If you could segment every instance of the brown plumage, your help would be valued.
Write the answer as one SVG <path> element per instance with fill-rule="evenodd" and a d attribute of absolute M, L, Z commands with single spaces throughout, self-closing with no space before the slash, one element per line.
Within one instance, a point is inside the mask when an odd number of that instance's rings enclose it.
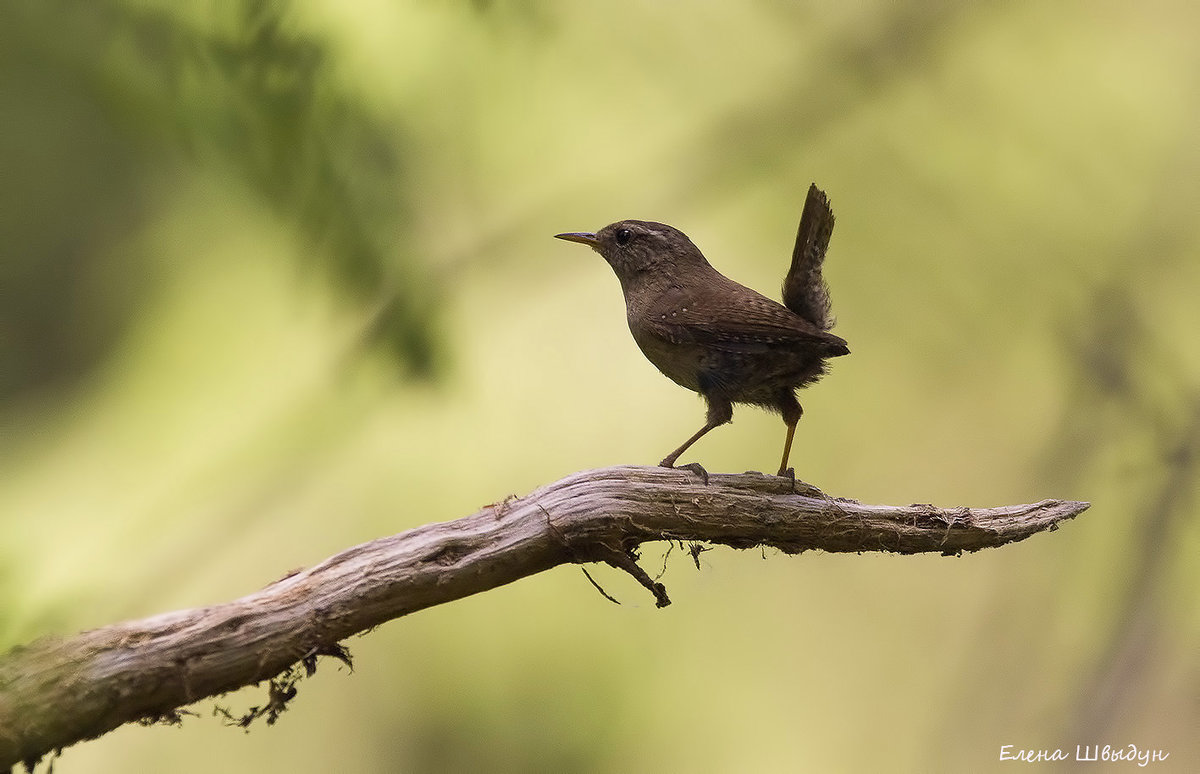
<path fill-rule="evenodd" d="M 813 184 L 809 189 L 799 226 L 791 264 L 782 289 L 784 305 L 801 317 L 808 320 L 822 330 L 827 331 L 833 327 L 834 321 L 830 315 L 831 305 L 827 286 L 821 272 L 834 225 L 834 216 L 825 194 Z"/>
<path fill-rule="evenodd" d="M 782 290 L 786 307 L 718 273 L 685 234 L 665 224 L 634 220 L 618 221 L 594 233 L 563 233 L 556 237 L 589 245 L 605 258 L 619 279 L 625 297 L 629 328 L 642 352 L 663 374 L 682 386 L 699 393 L 707 403 L 706 424 L 659 464 L 671 468 L 680 455 L 708 431 L 731 420 L 733 403 L 748 403 L 779 412 L 788 428 L 779 475 L 786 475 L 795 427 L 802 413 L 795 391 L 819 379 L 826 371 L 825 359 L 850 353 L 845 341 L 831 332 L 830 301 L 821 270 L 833 225 L 833 215 L 825 195 L 815 185 L 810 188 L 798 232 L 791 265 Z"/>

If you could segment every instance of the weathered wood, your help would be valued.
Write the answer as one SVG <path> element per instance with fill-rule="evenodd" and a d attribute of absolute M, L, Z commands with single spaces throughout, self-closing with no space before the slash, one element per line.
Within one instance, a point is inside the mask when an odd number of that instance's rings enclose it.
<path fill-rule="evenodd" d="M 0 767 L 35 760 L 53 750 L 101 735 L 129 721 L 172 717 L 175 710 L 192 702 L 276 677 L 297 662 L 311 662 L 319 655 L 341 656 L 339 641 L 391 619 L 496 587 L 565 563 L 605 562 L 627 571 L 654 593 L 659 607 L 670 603 L 665 589 L 637 566 L 635 548 L 646 541 L 699 541 L 743 548 L 768 545 L 790 554 L 812 549 L 834 552 L 962 553 L 1021 540 L 1084 512 L 1089 503 L 1051 500 L 1009 507 L 940 509 L 929 505 L 881 506 L 828 497 L 806 484 L 760 474 L 712 475 L 707 484 L 692 472 L 651 467 L 615 467 L 574 474 L 521 498 L 510 498 L 455 521 L 431 524 L 359 545 L 231 602 L 107 626 L 68 638 L 47 638 L 16 649 L 0 658 Z"/>

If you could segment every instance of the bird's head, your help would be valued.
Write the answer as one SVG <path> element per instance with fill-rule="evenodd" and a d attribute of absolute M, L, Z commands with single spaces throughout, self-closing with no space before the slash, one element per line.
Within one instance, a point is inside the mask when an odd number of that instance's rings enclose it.
<path fill-rule="evenodd" d="M 707 265 L 707 261 L 699 250 L 684 233 L 670 226 L 660 223 L 635 220 L 623 220 L 611 224 L 594 233 L 576 232 L 556 234 L 556 238 L 588 245 L 601 254 L 614 270 L 623 286 L 638 275 L 647 272 L 661 272 L 672 273 L 676 267 Z"/>

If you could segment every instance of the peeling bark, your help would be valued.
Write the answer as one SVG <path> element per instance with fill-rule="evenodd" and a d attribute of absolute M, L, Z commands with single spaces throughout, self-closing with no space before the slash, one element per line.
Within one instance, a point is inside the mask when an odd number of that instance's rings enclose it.
<path fill-rule="evenodd" d="M 428 525 L 352 547 L 311 568 L 296 572 L 236 601 L 102 627 L 67 638 L 46 638 L 0 656 L 0 766 L 35 762 L 51 751 L 101 735 L 129 721 L 176 719 L 181 706 L 282 675 L 299 663 L 310 670 L 319 655 L 349 660 L 339 641 L 414 611 L 485 591 L 566 563 L 604 562 L 629 573 L 653 594 L 659 607 L 670 604 L 665 587 L 636 564 L 636 548 L 644 542 L 667 540 L 712 543 L 741 548 L 769 546 L 790 554 L 815 549 L 831 552 L 962 553 L 1019 541 L 1084 512 L 1089 503 L 1057 500 L 995 508 L 936 508 L 930 505 L 885 506 L 829 497 L 805 483 L 762 474 L 712 474 L 706 483 L 689 471 L 629 466 L 578 472 L 522 498 L 508 498 L 461 519 Z M 272 694 L 286 704 L 291 683 L 272 683 Z"/>

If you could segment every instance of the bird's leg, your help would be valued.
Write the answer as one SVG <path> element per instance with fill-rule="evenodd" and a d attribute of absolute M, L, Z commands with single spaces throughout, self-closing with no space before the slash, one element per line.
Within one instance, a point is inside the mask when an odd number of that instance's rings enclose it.
<path fill-rule="evenodd" d="M 794 479 L 794 471 L 788 467 L 788 459 L 790 455 L 790 451 L 793 441 L 796 425 L 793 423 L 787 425 L 787 429 L 784 448 L 779 472 L 776 474 L 781 477 L 787 476 L 790 471 L 791 475 Z"/>
<path fill-rule="evenodd" d="M 671 468 L 680 455 L 707 433 L 718 426 L 730 422 L 732 418 L 732 404 L 729 400 L 704 394 L 707 404 L 707 420 L 704 426 L 659 463 L 663 467 Z M 707 475 L 703 474 L 703 478 L 707 479 Z"/>
<path fill-rule="evenodd" d="M 692 445 L 707 433 L 724 422 L 718 422 L 708 421 L 703 427 L 661 461 L 659 466 L 670 468 L 675 466 L 675 461 Z"/>
<path fill-rule="evenodd" d="M 802 408 L 792 391 L 788 390 L 781 394 L 777 405 L 787 426 L 787 430 L 780 468 L 777 475 L 781 477 L 790 477 L 794 480 L 794 472 L 789 468 L 788 463 L 796 426 L 802 414 Z"/>

